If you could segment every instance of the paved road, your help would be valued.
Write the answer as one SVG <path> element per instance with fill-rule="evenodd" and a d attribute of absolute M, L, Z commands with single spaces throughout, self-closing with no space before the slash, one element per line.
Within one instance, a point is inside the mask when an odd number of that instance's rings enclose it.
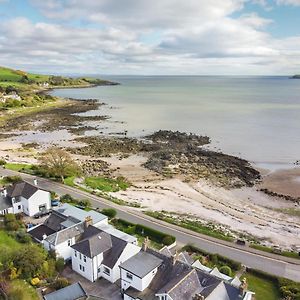
<path fill-rule="evenodd" d="M 219 254 L 240 262 L 249 267 L 257 269 L 279 276 L 288 278 L 300 282 L 300 260 L 280 256 L 259 251 L 251 248 L 240 246 L 224 241 L 216 239 L 187 230 L 174 225 L 157 220 L 145 215 L 136 209 L 124 206 L 120 206 L 101 198 L 71 187 L 45 179 L 39 177 L 38 184 L 41 188 L 53 191 L 60 195 L 67 193 L 78 199 L 88 198 L 94 207 L 105 208 L 112 207 L 116 209 L 119 217 L 130 222 L 142 224 L 175 236 L 178 244 L 183 245 L 190 243 L 208 252 Z M 0 175 L 4 176 L 19 175 L 28 180 L 32 180 L 34 176 L 20 173 L 0 168 Z"/>

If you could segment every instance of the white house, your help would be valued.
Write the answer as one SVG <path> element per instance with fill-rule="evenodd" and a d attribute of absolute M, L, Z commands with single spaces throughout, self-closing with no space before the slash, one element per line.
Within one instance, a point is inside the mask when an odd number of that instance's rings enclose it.
<path fill-rule="evenodd" d="M 80 237 L 83 233 L 86 226 L 94 224 L 94 222 L 99 226 L 108 224 L 108 220 L 107 216 L 92 210 L 88 212 L 66 203 L 52 211 L 51 215 L 41 224 L 28 230 L 28 233 L 37 241 L 43 244 L 44 248 L 47 250 L 54 250 L 59 257 L 62 257 L 66 260 L 70 260 L 72 255 L 72 251 L 71 247 Z"/>
<path fill-rule="evenodd" d="M 18 213 L 25 213 L 26 215 L 33 216 L 41 211 L 48 210 L 51 208 L 51 199 L 50 192 L 38 188 L 36 180 L 34 185 L 24 181 L 22 181 L 2 189 L 0 193 L 0 214 L 4 214 L 11 213 L 15 214 Z"/>
<path fill-rule="evenodd" d="M 201 270 L 193 268 L 186 258 L 179 254 L 172 256 L 168 256 L 159 252 L 147 248 L 148 241 L 143 245 L 143 249 L 139 253 L 120 265 L 121 281 L 121 292 L 125 300 L 141 300 L 145 299 L 170 300 L 239 300 L 251 300 L 253 293 L 248 291 L 246 281 L 242 282 L 238 287 L 220 278 Z"/>
<path fill-rule="evenodd" d="M 102 277 L 113 283 L 117 281 L 120 277 L 119 265 L 121 264 L 136 254 L 140 251 L 140 247 L 139 247 L 133 243 L 128 242 L 122 239 L 93 226 L 88 226 L 77 243 L 71 246 L 73 250 L 72 255 L 72 269 L 84 277 L 93 282 Z"/>

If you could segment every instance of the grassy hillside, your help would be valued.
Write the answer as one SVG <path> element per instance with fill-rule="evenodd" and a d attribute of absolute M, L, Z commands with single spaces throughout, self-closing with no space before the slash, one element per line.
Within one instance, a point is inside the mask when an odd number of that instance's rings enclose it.
<path fill-rule="evenodd" d="M 14 83 L 18 82 L 20 83 L 24 82 L 26 77 L 33 83 L 37 83 L 44 82 L 48 80 L 49 80 L 49 75 L 32 74 L 19 70 L 15 70 L 3 67 L 0 67 L 0 82 L 10 82 Z"/>
<path fill-rule="evenodd" d="M 46 83 L 48 88 L 61 87 L 72 87 L 76 86 L 80 87 L 82 86 L 97 85 L 111 85 L 115 83 L 99 79 L 85 77 L 77 78 L 73 78 L 61 76 L 47 75 L 29 73 L 25 71 L 21 70 L 15 70 L 8 68 L 0 66 L 0 88 L 2 88 L 2 93 L 8 87 L 14 87 L 17 91 L 22 92 L 26 91 L 35 90 L 39 87 L 41 88 L 40 83 Z"/>

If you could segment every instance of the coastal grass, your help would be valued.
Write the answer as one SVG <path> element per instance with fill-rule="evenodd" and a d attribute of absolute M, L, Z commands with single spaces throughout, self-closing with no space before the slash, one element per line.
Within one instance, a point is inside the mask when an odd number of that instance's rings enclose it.
<path fill-rule="evenodd" d="M 202 224 L 201 222 L 193 221 L 183 218 L 182 219 L 177 217 L 175 218 L 168 216 L 161 212 L 153 211 L 145 211 L 144 213 L 147 215 L 152 217 L 166 222 L 172 224 L 191 230 L 196 232 L 202 234 L 213 237 L 219 239 L 232 242 L 235 241 L 233 237 L 229 235 L 224 233 L 220 230 L 215 229 L 210 226 Z"/>
<path fill-rule="evenodd" d="M 261 245 L 257 244 L 250 244 L 249 247 L 254 249 L 262 251 L 279 255 L 292 258 L 299 259 L 300 259 L 299 253 L 290 251 L 282 251 L 275 249 L 274 248 Z"/>
<path fill-rule="evenodd" d="M 84 182 L 88 187 L 106 192 L 116 192 L 122 190 L 126 190 L 130 185 L 131 184 L 122 177 L 119 177 L 115 179 L 108 178 L 104 177 L 86 177 L 84 181 Z"/>
<path fill-rule="evenodd" d="M 248 289 L 251 291 L 255 292 L 255 299 L 258 300 L 276 300 L 280 299 L 280 292 L 277 284 L 273 281 L 265 277 L 249 273 L 247 273 L 241 277 L 246 278 L 246 279 L 248 283 Z"/>
<path fill-rule="evenodd" d="M 10 286 L 9 291 L 9 299 L 29 300 L 38 300 L 40 299 L 35 288 L 33 287 L 24 280 L 17 279 L 10 282 L 9 281 Z"/>
<path fill-rule="evenodd" d="M 22 172 L 31 173 L 33 165 L 29 164 L 17 163 L 6 163 L 4 166 L 5 168 L 13 171 Z"/>
<path fill-rule="evenodd" d="M 74 182 L 75 178 L 75 176 L 69 176 L 71 177 L 67 177 L 64 179 L 64 183 L 69 186 L 74 187 L 76 186 Z"/>
<path fill-rule="evenodd" d="M 0 231 L 0 245 L 4 245 L 10 249 L 16 249 L 20 248 L 20 243 L 19 243 L 12 237 L 8 235 L 5 231 L 1 230 Z M 1 262 L 1 258 L 0 256 L 0 260 Z"/>

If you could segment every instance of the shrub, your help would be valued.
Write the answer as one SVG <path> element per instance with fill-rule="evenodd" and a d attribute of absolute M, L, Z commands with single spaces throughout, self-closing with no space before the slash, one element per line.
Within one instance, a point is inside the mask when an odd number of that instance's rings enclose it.
<path fill-rule="evenodd" d="M 110 218 L 115 218 L 117 214 L 117 211 L 115 209 L 111 208 L 108 208 L 104 209 L 100 212 Z"/>
<path fill-rule="evenodd" d="M 169 245 L 173 244 L 174 242 L 174 237 L 168 235 L 164 237 L 162 241 L 163 244 L 168 246 Z"/>
<path fill-rule="evenodd" d="M 82 199 L 84 200 L 80 200 L 78 204 L 81 206 L 87 207 L 91 207 L 91 203 L 90 200 L 86 199 Z"/>
<path fill-rule="evenodd" d="M 62 272 L 64 269 L 65 263 L 63 258 L 59 258 L 56 260 L 55 267 L 58 273 L 59 271 L 59 273 Z"/>
<path fill-rule="evenodd" d="M 58 290 L 67 286 L 70 284 L 67 278 L 61 277 L 59 278 L 53 282 L 52 287 L 57 290 Z"/>
<path fill-rule="evenodd" d="M 225 265 L 226 266 L 222 266 L 219 270 L 220 272 L 228 276 L 232 276 L 232 271 L 230 267 Z"/>
<path fill-rule="evenodd" d="M 144 236 L 149 236 L 151 240 L 152 240 L 158 243 L 163 243 L 163 239 L 167 236 L 165 233 L 159 231 L 145 226 L 140 224 L 137 224 L 136 227 L 136 233 L 140 234 Z M 168 236 L 170 237 L 170 238 L 169 242 L 171 239 L 173 244 L 176 240 L 174 236 Z"/>
<path fill-rule="evenodd" d="M 0 159 L 0 165 L 5 165 L 6 163 L 6 162 L 4 159 Z"/>
<path fill-rule="evenodd" d="M 71 195 L 67 194 L 64 195 L 60 197 L 61 202 L 65 202 L 69 203 L 74 201 L 74 199 Z"/>
<path fill-rule="evenodd" d="M 16 237 L 17 241 L 19 241 L 21 243 L 30 243 L 31 241 L 31 236 L 29 234 L 22 230 L 21 230 L 16 233 Z"/>

